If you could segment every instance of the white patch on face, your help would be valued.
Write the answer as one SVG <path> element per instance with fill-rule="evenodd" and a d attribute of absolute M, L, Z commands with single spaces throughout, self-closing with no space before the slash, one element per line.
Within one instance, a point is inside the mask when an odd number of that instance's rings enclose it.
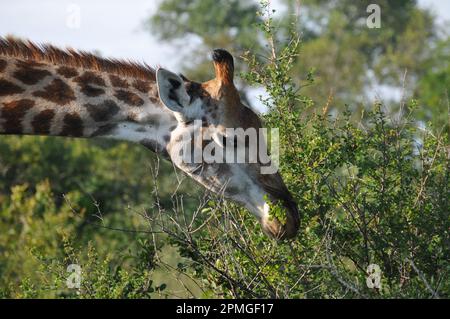
<path fill-rule="evenodd" d="M 199 175 L 197 174 L 189 174 L 190 176 L 208 189 L 218 194 L 223 194 L 225 198 L 231 199 L 243 205 L 256 217 L 260 220 L 266 219 L 269 215 L 269 206 L 264 199 L 265 192 L 257 185 L 253 181 L 244 167 L 238 164 L 232 164 L 230 167 L 230 174 L 225 177 L 218 176 L 217 171 L 210 166 Z M 202 164 L 195 166 L 187 167 L 182 165 L 178 167 L 187 172 L 193 168 L 203 169 Z M 239 190 L 238 192 L 234 191 L 230 194 L 227 194 L 227 188 L 230 189 Z"/>
<path fill-rule="evenodd" d="M 265 202 L 264 198 L 264 194 L 258 186 L 252 183 L 250 186 L 247 190 L 245 195 L 248 197 L 246 201 L 248 203 L 248 207 L 247 207 L 254 215 L 260 219 L 265 219 L 269 214 L 269 205 Z"/>
<path fill-rule="evenodd" d="M 178 122 L 189 122 L 193 120 L 200 119 L 205 115 L 203 108 L 203 104 L 200 98 L 196 99 L 192 103 L 185 107 L 184 107 L 178 111 L 174 111 L 173 113 L 176 118 Z"/>
<path fill-rule="evenodd" d="M 263 211 L 264 217 L 265 217 L 269 216 L 270 210 L 270 206 L 265 202 L 263 207 Z"/>
<path fill-rule="evenodd" d="M 120 140 L 124 140 L 132 142 L 139 143 L 146 139 L 151 139 L 155 141 L 162 146 L 166 146 L 167 142 L 164 138 L 164 136 L 170 135 L 169 129 L 169 125 L 164 125 L 157 128 L 147 124 L 140 124 L 132 122 L 123 122 L 118 125 L 111 134 L 102 137 L 115 139 Z"/>
<path fill-rule="evenodd" d="M 265 192 L 256 184 L 252 175 L 254 170 L 250 170 L 247 165 L 235 163 L 215 165 L 213 160 L 211 165 L 202 165 L 207 163 L 209 158 L 204 156 L 209 154 L 196 143 L 192 144 L 192 138 L 196 138 L 194 133 L 205 128 L 195 122 L 187 127 L 181 125 L 172 132 L 172 142 L 168 147 L 168 151 L 174 164 L 192 178 L 211 191 L 242 204 L 254 214 L 257 218 L 262 220 L 267 217 L 269 208 L 264 199 Z M 214 139 L 214 131 L 211 136 L 214 141 L 208 144 L 212 147 L 220 149 L 220 145 L 216 140 L 221 138 Z M 199 149 L 201 157 L 199 162 L 195 161 L 195 150 Z M 228 165 L 228 171 L 219 173 L 220 169 L 218 165 Z M 228 188 L 231 192 L 226 192 Z M 200 136 L 204 135 L 199 133 Z"/>

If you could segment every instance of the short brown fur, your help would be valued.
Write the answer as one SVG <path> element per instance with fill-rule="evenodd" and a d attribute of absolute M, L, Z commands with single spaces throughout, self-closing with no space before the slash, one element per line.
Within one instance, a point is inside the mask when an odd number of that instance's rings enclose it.
<path fill-rule="evenodd" d="M 3 123 L 4 128 L 8 133 L 13 134 L 18 134 L 22 133 L 22 120 L 28 110 L 34 106 L 35 102 L 31 100 L 27 99 L 19 100 L 7 103 L 4 103 L 4 106 L 2 110 L 1 116 L 5 121 L 4 125 Z"/>
<path fill-rule="evenodd" d="M 31 123 L 32 126 L 35 134 L 37 134 L 46 135 L 50 133 L 51 123 L 52 125 L 52 120 L 55 116 L 55 112 L 52 110 L 44 110 L 35 116 Z"/>

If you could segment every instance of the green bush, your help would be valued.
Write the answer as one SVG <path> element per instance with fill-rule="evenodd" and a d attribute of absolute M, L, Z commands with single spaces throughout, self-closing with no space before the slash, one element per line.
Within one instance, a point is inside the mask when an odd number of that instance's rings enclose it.
<path fill-rule="evenodd" d="M 162 269 L 156 269 L 156 257 L 166 259 L 173 265 L 180 258 L 171 251 L 167 252 L 161 235 L 149 233 L 148 221 L 141 217 L 156 206 L 169 209 L 172 205 L 171 195 L 177 187 L 187 193 L 196 191 L 187 180 L 181 184 L 173 177 L 172 164 L 156 161 L 155 156 L 140 146 L 104 141 L 89 141 L 51 138 L 16 137 L 3 137 L 0 141 L 1 156 L 0 201 L 0 295 L 4 297 L 75 298 L 130 298 L 165 297 L 168 293 L 164 290 L 165 284 L 173 288 L 178 282 L 165 276 Z M 82 286 L 80 290 L 67 289 L 66 280 L 71 274 L 66 268 L 72 263 L 79 264 L 83 272 Z M 197 206 L 194 195 L 192 200 L 184 202 L 187 210 Z"/>

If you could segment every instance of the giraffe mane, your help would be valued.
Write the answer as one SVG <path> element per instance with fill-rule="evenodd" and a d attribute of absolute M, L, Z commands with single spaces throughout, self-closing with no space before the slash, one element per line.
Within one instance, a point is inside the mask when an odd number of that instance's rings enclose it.
<path fill-rule="evenodd" d="M 37 44 L 31 41 L 18 39 L 10 36 L 4 37 L 0 37 L 0 55 L 13 57 L 39 62 L 83 68 L 95 71 L 105 72 L 128 77 L 140 78 L 144 80 L 148 80 L 155 81 L 156 78 L 154 69 L 145 63 L 139 63 L 128 60 L 123 60 L 108 58 L 103 58 L 88 52 L 76 50 L 72 48 L 61 49 L 50 44 Z"/>

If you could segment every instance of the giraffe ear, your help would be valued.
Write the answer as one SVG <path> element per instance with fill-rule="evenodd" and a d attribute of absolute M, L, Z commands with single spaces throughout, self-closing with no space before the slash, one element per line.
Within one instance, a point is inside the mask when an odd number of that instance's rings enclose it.
<path fill-rule="evenodd" d="M 174 73 L 162 68 L 159 68 L 156 73 L 156 78 L 159 96 L 161 101 L 166 107 L 175 112 L 183 113 L 185 112 L 185 108 L 189 106 L 190 98 L 186 90 L 183 79 Z"/>

